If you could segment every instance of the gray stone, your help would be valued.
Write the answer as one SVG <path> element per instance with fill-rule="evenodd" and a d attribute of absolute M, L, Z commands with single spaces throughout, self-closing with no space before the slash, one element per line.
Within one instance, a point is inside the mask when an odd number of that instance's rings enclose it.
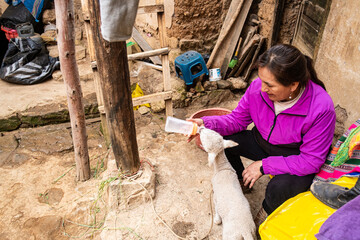
<path fill-rule="evenodd" d="M 232 83 L 226 80 L 218 80 L 220 81 L 216 81 L 217 85 L 218 88 L 221 89 L 230 89 L 232 87 Z"/>
<path fill-rule="evenodd" d="M 58 125 L 53 125 L 37 128 L 23 129 L 16 134 L 16 138 L 19 139 L 19 149 L 25 149 L 29 151 L 36 152 L 42 152 L 46 154 L 51 154 L 56 153 L 67 152 L 73 149 L 72 139 L 70 133 L 70 129 L 66 128 L 67 124 L 62 124 Z"/>
<path fill-rule="evenodd" d="M 86 50 L 84 46 L 80 45 L 76 45 L 75 48 L 75 57 L 77 61 L 80 60 L 85 59 L 86 57 Z M 49 50 L 49 55 L 52 57 L 59 57 L 58 46 L 56 45 L 48 45 L 47 48 L 48 52 Z M 91 65 L 89 64 L 88 64 L 89 66 Z"/>
<path fill-rule="evenodd" d="M 187 99 L 188 98 L 189 98 L 193 97 L 194 93 L 188 92 L 186 94 Z"/>
<path fill-rule="evenodd" d="M 46 47 L 49 52 L 49 54 L 50 56 L 55 58 L 58 57 L 59 57 L 58 46 L 56 45 L 47 45 Z"/>
<path fill-rule="evenodd" d="M 18 144 L 18 143 L 16 139 L 12 133 L 5 133 L 7 134 L 2 134 L 0 137 L 0 167 L 2 167 L 9 168 L 18 166 L 24 163 L 28 160 L 29 160 L 29 156 L 25 154 L 17 152 Z"/>
<path fill-rule="evenodd" d="M 165 102 L 163 101 L 159 101 L 157 102 L 152 102 L 151 105 L 151 110 L 156 113 L 161 112 L 165 110 Z"/>
<path fill-rule="evenodd" d="M 240 77 L 238 78 L 231 78 L 227 79 L 232 85 L 231 90 L 233 90 L 238 89 L 236 90 L 245 89 L 247 86 L 247 82 L 246 82 Z"/>
<path fill-rule="evenodd" d="M 144 115 L 150 112 L 150 109 L 148 107 L 144 106 L 140 106 L 138 110 L 138 112 L 142 115 Z"/>
<path fill-rule="evenodd" d="M 203 46 L 203 40 L 187 39 L 181 39 L 179 43 L 180 50 L 184 52 L 187 51 L 197 49 L 201 49 Z"/>
<path fill-rule="evenodd" d="M 212 91 L 217 89 L 217 85 L 216 81 L 205 81 L 204 83 L 204 87 L 205 91 Z"/>
<path fill-rule="evenodd" d="M 139 170 L 138 174 L 138 178 L 136 178 L 136 182 L 130 180 L 126 178 L 121 180 L 116 180 L 110 183 L 106 196 L 106 200 L 111 211 L 112 210 L 118 210 L 119 208 L 124 209 L 132 207 L 138 206 L 155 197 L 155 186 L 156 182 L 155 180 L 156 176 L 148 164 L 144 164 Z M 108 179 L 112 177 L 118 177 L 120 174 L 119 170 L 117 169 L 115 159 L 111 156 L 108 161 L 107 168 L 103 175 L 104 180 Z M 135 176 L 131 177 L 135 179 Z"/>
<path fill-rule="evenodd" d="M 48 23 L 52 23 L 55 24 L 56 22 L 55 9 L 48 9 L 44 10 L 42 18 L 43 23 L 48 24 Z"/>
<path fill-rule="evenodd" d="M 205 91 L 204 87 L 203 87 L 201 82 L 199 81 L 196 83 L 195 90 L 197 93 L 200 93 Z"/>
<path fill-rule="evenodd" d="M 213 91 L 209 93 L 208 98 L 209 100 L 208 105 L 216 105 L 221 103 L 227 101 L 234 99 L 235 95 L 228 89 L 223 90 L 218 89 L 218 90 Z"/>

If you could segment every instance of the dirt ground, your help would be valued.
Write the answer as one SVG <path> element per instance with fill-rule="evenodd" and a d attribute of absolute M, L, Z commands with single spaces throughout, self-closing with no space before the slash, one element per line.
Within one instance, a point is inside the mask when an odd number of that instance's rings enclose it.
<path fill-rule="evenodd" d="M 113 156 L 105 145 L 98 120 L 90 120 L 87 129 L 92 178 L 85 182 L 76 182 L 75 162 L 69 123 L 32 128 L 22 128 L 16 131 L 0 133 L 0 239 L 8 240 L 19 239 L 23 240 L 48 239 L 177 239 L 155 215 L 153 208 L 177 235 L 191 239 L 200 239 L 208 234 L 211 223 L 211 212 L 209 206 L 212 170 L 207 164 L 207 154 L 196 146 L 194 142 L 188 143 L 183 135 L 164 132 L 165 118 L 163 113 L 149 113 L 142 115 L 135 110 L 136 130 L 140 159 L 154 166 L 153 173 L 156 177 L 156 188 L 154 200 L 138 203 L 110 212 L 105 199 L 108 183 L 112 180 L 104 173 L 108 159 Z M 30 106 L 46 104 L 64 100 L 65 92 L 61 82 L 51 80 L 41 84 L 32 86 L 11 85 L 1 81 L 1 89 L 6 89 L 0 99 L 5 108 L 1 113 L 1 117 L 17 110 L 24 110 Z M 251 206 L 251 213 L 255 216 L 260 207 L 268 177 L 263 177 L 256 183 L 252 192 L 246 195 Z M 204 107 L 190 106 L 191 107 L 174 109 L 175 117 L 184 119 Z M 213 226 L 208 239 L 221 239 L 221 226 Z M 235 99 L 212 107 L 235 108 L 239 99 Z M 94 89 L 91 81 L 82 82 L 84 94 L 89 93 Z M 106 216 L 113 214 L 107 218 L 106 226 L 112 226 L 105 229 L 103 223 Z M 251 161 L 244 159 L 246 166 Z"/>

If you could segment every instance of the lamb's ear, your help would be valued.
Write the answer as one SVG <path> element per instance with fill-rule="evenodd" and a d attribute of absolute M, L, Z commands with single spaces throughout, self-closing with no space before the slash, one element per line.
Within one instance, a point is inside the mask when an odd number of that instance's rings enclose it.
<path fill-rule="evenodd" d="M 231 140 L 224 140 L 223 143 L 224 149 L 237 146 L 239 144 Z"/>
<path fill-rule="evenodd" d="M 212 166 L 214 164 L 216 157 L 217 154 L 213 153 L 208 153 L 208 162 L 209 166 Z"/>

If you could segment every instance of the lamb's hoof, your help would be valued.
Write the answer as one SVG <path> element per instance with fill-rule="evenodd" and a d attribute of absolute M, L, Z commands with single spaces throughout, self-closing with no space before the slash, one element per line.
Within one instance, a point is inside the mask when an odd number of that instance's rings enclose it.
<path fill-rule="evenodd" d="M 221 218 L 219 217 L 221 216 L 216 215 L 214 218 L 214 223 L 218 225 L 220 225 L 222 222 Z"/>

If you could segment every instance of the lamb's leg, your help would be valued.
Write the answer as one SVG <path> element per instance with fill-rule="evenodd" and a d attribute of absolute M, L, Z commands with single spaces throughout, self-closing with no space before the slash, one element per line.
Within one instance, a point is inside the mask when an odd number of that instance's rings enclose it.
<path fill-rule="evenodd" d="M 219 214 L 218 215 L 218 211 L 216 201 L 216 196 L 214 196 L 214 208 L 215 210 L 214 223 L 218 225 L 222 223 L 222 220 Z"/>

